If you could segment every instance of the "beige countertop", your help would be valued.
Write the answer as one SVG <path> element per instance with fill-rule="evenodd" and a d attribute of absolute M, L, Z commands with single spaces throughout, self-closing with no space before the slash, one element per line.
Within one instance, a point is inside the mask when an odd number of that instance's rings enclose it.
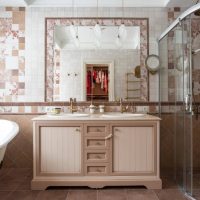
<path fill-rule="evenodd" d="M 159 117 L 147 114 L 131 113 L 121 113 L 113 112 L 111 113 L 96 114 L 80 113 L 73 113 L 75 114 L 67 113 L 63 113 L 56 115 L 48 114 L 39 116 L 32 119 L 34 121 L 41 121 L 45 120 L 50 121 L 62 120 L 71 121 L 90 121 L 94 120 L 101 121 L 108 121 L 112 120 L 117 121 L 121 120 L 130 121 L 130 120 L 141 121 L 145 120 L 146 121 L 157 121 L 161 119 Z"/>

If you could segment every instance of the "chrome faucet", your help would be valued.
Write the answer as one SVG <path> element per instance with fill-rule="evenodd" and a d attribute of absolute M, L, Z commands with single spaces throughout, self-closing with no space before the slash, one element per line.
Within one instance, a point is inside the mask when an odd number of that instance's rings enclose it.
<path fill-rule="evenodd" d="M 128 107 L 123 106 L 123 99 L 121 97 L 119 101 L 120 105 L 120 112 L 122 113 L 127 111 L 128 109 Z"/>
<path fill-rule="evenodd" d="M 74 98 L 70 98 L 70 113 L 73 113 L 78 111 L 77 107 L 74 106 L 74 103 L 76 103 L 76 98 L 72 99 Z"/>

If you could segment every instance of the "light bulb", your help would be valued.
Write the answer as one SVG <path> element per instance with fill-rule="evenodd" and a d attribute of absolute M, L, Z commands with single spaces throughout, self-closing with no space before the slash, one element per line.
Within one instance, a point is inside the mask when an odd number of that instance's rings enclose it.
<path fill-rule="evenodd" d="M 80 42 L 78 36 L 77 34 L 74 40 L 75 46 L 78 47 L 80 46 Z"/>
<path fill-rule="evenodd" d="M 122 44 L 120 36 L 118 34 L 116 41 L 115 42 L 117 47 L 120 48 L 122 47 Z"/>
<path fill-rule="evenodd" d="M 127 31 L 125 25 L 122 23 L 119 27 L 119 35 L 122 40 L 124 40 L 125 39 L 127 35 Z"/>
<path fill-rule="evenodd" d="M 75 29 L 74 24 L 71 24 L 70 27 L 70 32 L 72 37 L 75 38 L 76 38 L 76 33 Z"/>
<path fill-rule="evenodd" d="M 99 24 L 97 22 L 96 25 L 94 27 L 94 33 L 97 38 L 101 38 L 101 33 L 102 35 L 101 31 L 101 28 Z"/>

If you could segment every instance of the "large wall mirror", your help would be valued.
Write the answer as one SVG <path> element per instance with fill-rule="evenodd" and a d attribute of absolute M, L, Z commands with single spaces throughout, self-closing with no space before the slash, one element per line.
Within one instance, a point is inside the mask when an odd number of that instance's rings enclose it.
<path fill-rule="evenodd" d="M 46 18 L 46 43 L 45 69 L 46 75 L 45 80 L 46 86 L 45 95 L 46 101 L 50 102 L 55 101 L 69 101 L 70 96 L 80 101 L 114 101 L 122 98 L 128 101 L 148 101 L 148 73 L 145 67 L 145 60 L 148 54 L 148 28 L 148 18 L 141 19 L 129 18 L 128 19 L 106 18 L 97 19 L 91 18 Z M 134 76 L 135 68 L 140 66 L 140 77 Z M 126 27 L 120 26 L 122 23 Z"/>

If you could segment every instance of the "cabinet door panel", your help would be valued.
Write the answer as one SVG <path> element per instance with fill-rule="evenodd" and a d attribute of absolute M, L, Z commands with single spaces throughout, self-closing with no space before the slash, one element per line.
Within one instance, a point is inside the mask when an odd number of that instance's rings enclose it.
<path fill-rule="evenodd" d="M 120 173 L 152 173 L 156 170 L 154 170 L 155 164 L 154 162 L 155 158 L 155 135 L 154 128 L 152 127 L 114 127 L 113 132 L 113 172 Z"/>
<path fill-rule="evenodd" d="M 81 171 L 81 138 L 80 127 L 41 127 L 40 132 L 40 139 L 41 143 L 40 144 L 41 168 L 41 172 L 44 173 L 80 173 Z"/>

